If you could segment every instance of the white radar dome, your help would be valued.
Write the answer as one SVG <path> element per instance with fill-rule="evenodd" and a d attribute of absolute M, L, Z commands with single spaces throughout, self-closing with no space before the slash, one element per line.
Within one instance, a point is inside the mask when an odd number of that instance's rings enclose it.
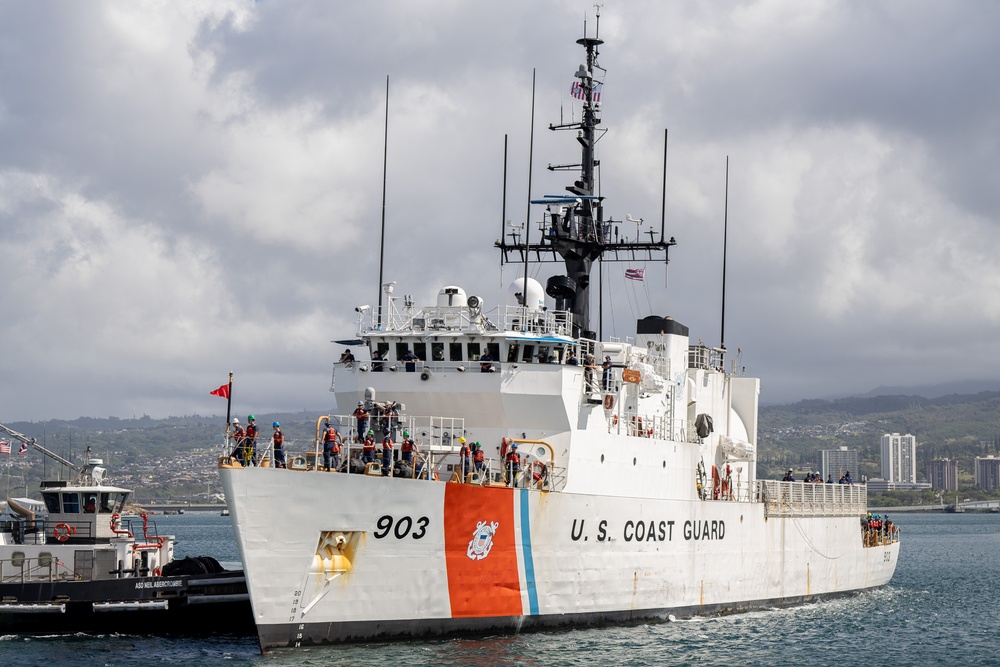
<path fill-rule="evenodd" d="M 455 286 L 445 286 L 439 291 L 437 299 L 437 306 L 467 306 L 467 296 L 465 292 L 462 288 Z"/>
<path fill-rule="evenodd" d="M 539 311 L 544 310 L 545 302 L 544 291 L 542 286 L 537 280 L 530 278 L 527 279 L 527 290 L 524 289 L 524 278 L 516 278 L 507 289 L 507 299 L 508 305 L 515 306 L 526 305 L 530 311 Z M 527 296 L 522 303 L 521 295 Z"/>

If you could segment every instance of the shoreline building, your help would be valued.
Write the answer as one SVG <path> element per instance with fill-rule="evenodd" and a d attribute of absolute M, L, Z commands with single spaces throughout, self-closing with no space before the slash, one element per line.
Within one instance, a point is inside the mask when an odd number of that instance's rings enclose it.
<path fill-rule="evenodd" d="M 916 485 L 916 437 L 910 434 L 902 435 L 897 433 L 883 435 L 881 441 L 881 477 L 898 488 L 900 484 L 909 485 Z"/>
<path fill-rule="evenodd" d="M 859 473 L 859 454 L 857 450 L 851 450 L 846 446 L 842 446 L 838 449 L 820 450 L 819 454 L 820 462 L 820 471 L 824 482 L 830 475 L 836 483 L 846 472 L 851 471 L 856 481 L 860 481 L 861 477 Z"/>
<path fill-rule="evenodd" d="M 976 457 L 974 462 L 975 468 L 975 482 L 977 487 L 989 491 L 1000 489 L 1000 458 L 993 456 L 988 457 Z"/>
<path fill-rule="evenodd" d="M 926 470 L 926 476 L 932 488 L 950 491 L 958 491 L 958 474 L 957 461 L 948 459 L 935 459 L 927 463 Z"/>

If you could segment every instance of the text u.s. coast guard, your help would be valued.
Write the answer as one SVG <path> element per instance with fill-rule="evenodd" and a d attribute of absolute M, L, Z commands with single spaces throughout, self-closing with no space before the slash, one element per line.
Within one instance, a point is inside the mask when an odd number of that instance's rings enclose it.
<path fill-rule="evenodd" d="M 721 520 L 685 520 L 680 526 L 676 520 L 627 520 L 618 528 L 610 524 L 608 520 L 602 519 L 596 522 L 596 530 L 593 534 L 597 542 L 613 541 L 620 539 L 626 542 L 663 542 L 672 541 L 677 537 L 686 540 L 721 540 L 725 538 L 725 522 Z M 573 519 L 570 535 L 573 541 L 589 541 L 586 519 Z"/>

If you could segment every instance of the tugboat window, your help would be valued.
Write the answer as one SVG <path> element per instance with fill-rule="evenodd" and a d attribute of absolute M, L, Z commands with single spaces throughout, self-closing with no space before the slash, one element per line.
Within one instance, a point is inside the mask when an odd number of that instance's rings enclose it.
<path fill-rule="evenodd" d="M 79 494 L 75 493 L 62 493 L 63 513 L 80 513 L 80 505 Z"/>
<path fill-rule="evenodd" d="M 112 494 L 105 492 L 101 493 L 100 513 L 112 513 Z"/>
<path fill-rule="evenodd" d="M 84 507 L 84 513 L 96 513 L 97 504 L 97 500 L 96 495 L 89 494 L 85 496 Z"/>
<path fill-rule="evenodd" d="M 407 354 L 409 348 L 407 343 L 397 343 L 395 356 L 396 360 L 402 360 Z"/>
<path fill-rule="evenodd" d="M 471 361 L 478 361 L 481 355 L 480 350 L 480 343 L 468 343 L 468 359 Z"/>
<path fill-rule="evenodd" d="M 534 355 L 534 345 L 523 345 L 522 362 L 531 363 Z"/>
<path fill-rule="evenodd" d="M 432 357 L 433 361 L 438 362 L 442 362 L 445 360 L 444 355 L 444 343 L 431 343 L 432 353 Z"/>
<path fill-rule="evenodd" d="M 60 513 L 60 507 L 57 493 L 43 493 L 42 495 L 47 509 L 49 513 Z"/>
<path fill-rule="evenodd" d="M 462 343 L 458 342 L 459 343 L 449 343 L 449 355 L 451 361 L 463 361 L 463 347 Z"/>

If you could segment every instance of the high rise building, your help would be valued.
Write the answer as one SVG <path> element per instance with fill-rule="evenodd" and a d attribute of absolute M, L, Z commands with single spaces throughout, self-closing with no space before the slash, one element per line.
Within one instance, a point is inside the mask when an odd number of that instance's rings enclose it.
<path fill-rule="evenodd" d="M 976 486 L 985 490 L 992 491 L 1000 489 L 1000 458 L 991 456 L 982 458 L 978 457 L 975 458 L 975 470 Z"/>
<path fill-rule="evenodd" d="M 935 459 L 928 463 L 926 469 L 926 476 L 933 489 L 954 490 L 958 490 L 958 476 L 957 461 L 946 459 Z"/>
<path fill-rule="evenodd" d="M 842 445 L 839 449 L 827 450 L 820 450 L 820 471 L 824 482 L 830 475 L 835 483 L 847 472 L 851 471 L 853 479 L 860 482 L 860 475 L 858 471 L 859 454 L 857 450 L 852 450 Z"/>
<path fill-rule="evenodd" d="M 911 434 L 902 435 L 894 433 L 883 435 L 881 441 L 881 477 L 892 484 L 916 484 L 916 438 Z"/>

